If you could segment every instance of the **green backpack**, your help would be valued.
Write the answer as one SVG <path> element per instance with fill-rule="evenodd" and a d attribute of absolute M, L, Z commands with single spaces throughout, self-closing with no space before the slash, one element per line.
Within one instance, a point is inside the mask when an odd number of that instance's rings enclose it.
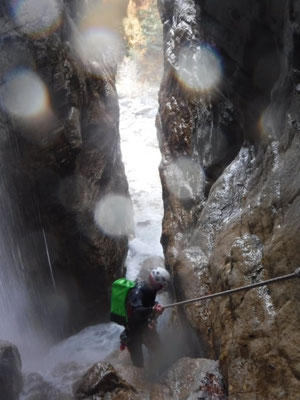
<path fill-rule="evenodd" d="M 126 301 L 128 293 L 131 289 L 135 287 L 136 283 L 125 278 L 121 278 L 113 282 L 112 287 L 111 297 L 110 320 L 120 325 L 126 326 L 127 321 L 128 319 L 126 309 Z"/>

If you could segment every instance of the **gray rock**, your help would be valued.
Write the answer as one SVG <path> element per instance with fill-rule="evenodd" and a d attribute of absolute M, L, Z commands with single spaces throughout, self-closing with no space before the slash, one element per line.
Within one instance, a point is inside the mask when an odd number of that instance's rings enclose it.
<path fill-rule="evenodd" d="M 160 0 L 159 7 L 164 22 L 165 64 L 164 75 L 160 90 L 160 107 L 157 119 L 158 135 L 162 157 L 160 169 L 165 209 L 161 239 L 167 264 L 173 273 L 177 299 L 186 299 L 224 290 L 292 272 L 299 264 L 300 231 L 299 212 L 300 173 L 299 168 L 299 41 L 300 11 L 299 2 L 256 0 L 251 2 L 230 0 L 222 3 L 216 0 L 175 2 Z M 205 357 L 219 359 L 230 399 L 239 400 L 259 398 L 277 400 L 285 398 L 299 400 L 300 323 L 298 282 L 294 280 L 242 294 L 191 304 L 183 312 L 200 339 Z M 206 175 L 203 187 L 197 186 L 199 191 L 190 191 L 190 198 L 182 198 L 168 186 L 170 166 L 181 157 L 189 157 Z M 214 88 L 205 90 L 196 84 L 195 75 L 201 81 L 205 71 L 197 75 L 200 59 L 206 51 L 212 51 L 221 62 L 223 70 Z M 183 71 L 180 71 L 180 59 L 186 57 Z M 193 56 L 186 62 L 188 51 Z M 191 181 L 189 176 L 181 185 Z"/>
<path fill-rule="evenodd" d="M 22 364 L 19 352 L 16 346 L 11 343 L 6 341 L 0 340 L 0 388 L 1 398 L 8 400 L 18 400 L 20 393 L 22 389 L 23 381 L 21 369 L 22 368 Z"/>
<path fill-rule="evenodd" d="M 102 398 L 109 393 L 114 397 L 110 398 L 131 399 L 136 399 L 136 392 L 135 388 L 120 377 L 112 365 L 106 362 L 99 362 L 90 368 L 80 380 L 73 385 L 73 391 L 75 398 L 79 400 L 89 399 L 95 396 Z"/>

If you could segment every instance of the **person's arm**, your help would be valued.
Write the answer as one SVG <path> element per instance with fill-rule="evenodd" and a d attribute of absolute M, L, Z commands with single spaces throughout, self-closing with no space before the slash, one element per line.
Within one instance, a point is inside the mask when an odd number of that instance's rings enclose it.
<path fill-rule="evenodd" d="M 158 316 L 162 314 L 164 310 L 163 306 L 161 305 L 157 302 L 156 302 L 152 309 L 154 312 L 154 313 L 158 315 Z"/>

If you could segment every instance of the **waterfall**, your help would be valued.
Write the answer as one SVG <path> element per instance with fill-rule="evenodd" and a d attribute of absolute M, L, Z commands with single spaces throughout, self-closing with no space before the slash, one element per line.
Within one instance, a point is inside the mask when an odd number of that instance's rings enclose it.
<path fill-rule="evenodd" d="M 51 275 L 38 270 L 43 263 L 46 256 L 44 240 L 40 230 L 28 230 L 23 209 L 23 199 L 20 193 L 24 193 L 20 188 L 20 184 L 28 184 L 20 182 L 20 177 L 13 177 L 13 167 L 19 163 L 19 152 L 11 149 L 5 151 L 1 149 L 2 153 L 0 169 L 0 194 L 1 198 L 0 215 L 1 220 L 0 235 L 0 338 L 11 342 L 17 345 L 21 354 L 24 368 L 32 368 L 40 358 L 41 354 L 45 353 L 51 342 L 46 317 L 46 311 L 43 305 L 45 297 L 54 292 L 52 287 L 48 292 L 47 288 L 47 275 L 50 283 Z M 33 227 L 36 222 L 40 225 L 37 199 L 33 198 L 31 202 L 26 204 L 27 216 L 31 221 Z"/>

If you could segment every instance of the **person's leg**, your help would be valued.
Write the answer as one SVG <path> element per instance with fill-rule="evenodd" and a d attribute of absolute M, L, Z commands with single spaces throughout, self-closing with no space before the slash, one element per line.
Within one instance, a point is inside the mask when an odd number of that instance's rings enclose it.
<path fill-rule="evenodd" d="M 120 350 L 124 350 L 125 349 L 127 345 L 128 337 L 127 329 L 124 329 L 120 335 Z"/>
<path fill-rule="evenodd" d="M 142 337 L 142 341 L 145 345 L 152 353 L 156 353 L 159 352 L 160 346 L 160 338 L 158 333 L 156 329 L 155 328 L 151 328 L 151 329 L 147 327 L 144 331 Z"/>
<path fill-rule="evenodd" d="M 142 367 L 144 366 L 144 362 L 142 348 L 142 344 L 141 337 L 137 335 L 132 336 L 128 337 L 127 346 L 133 365 L 137 367 Z"/>
<path fill-rule="evenodd" d="M 147 328 L 143 334 L 143 342 L 149 351 L 149 360 L 147 363 L 147 378 L 151 381 L 155 381 L 157 378 L 160 370 L 161 356 L 160 338 L 155 328 Z"/>

